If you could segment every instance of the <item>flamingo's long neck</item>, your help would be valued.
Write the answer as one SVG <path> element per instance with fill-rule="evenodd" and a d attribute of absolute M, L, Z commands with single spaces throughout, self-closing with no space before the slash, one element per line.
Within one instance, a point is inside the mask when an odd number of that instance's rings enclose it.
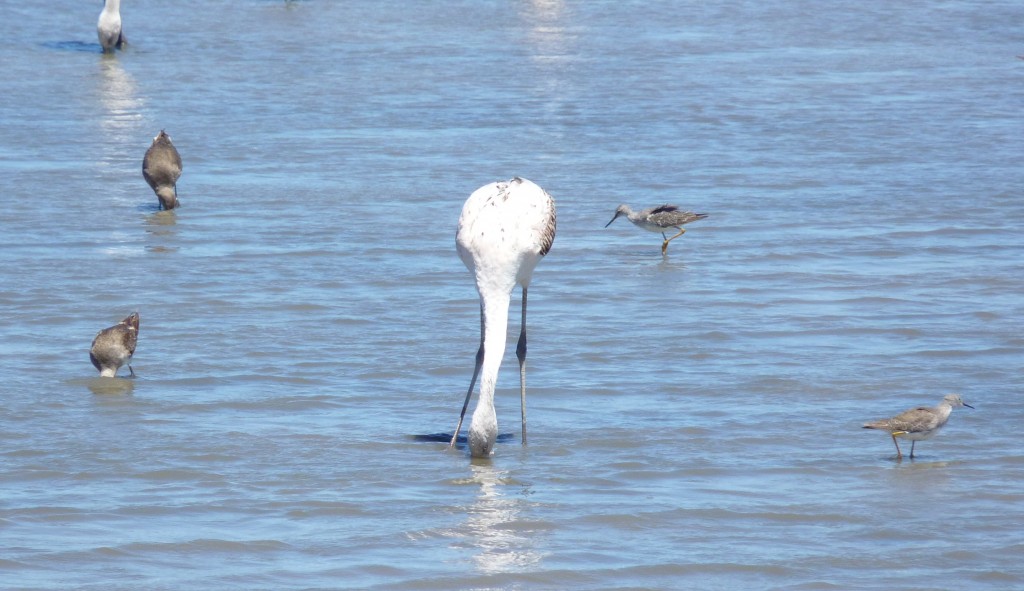
<path fill-rule="evenodd" d="M 469 432 L 469 446 L 473 456 L 485 457 L 490 455 L 494 447 L 498 431 L 494 399 L 495 387 L 506 344 L 508 316 L 510 301 L 510 293 L 500 290 L 495 293 L 482 295 L 482 310 L 484 326 L 484 356 L 482 364 L 478 402 L 473 414 Z"/>

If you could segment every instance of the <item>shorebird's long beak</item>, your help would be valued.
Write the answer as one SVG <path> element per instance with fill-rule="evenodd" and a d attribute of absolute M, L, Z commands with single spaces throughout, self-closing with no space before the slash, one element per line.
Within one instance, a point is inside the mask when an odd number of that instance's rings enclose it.
<path fill-rule="evenodd" d="M 613 222 L 621 215 L 619 212 L 616 212 L 616 213 L 613 217 L 604 227 L 606 228 Z"/>
<path fill-rule="evenodd" d="M 962 403 L 963 405 L 964 406 L 968 408 L 974 409 L 974 407 L 966 403 Z"/>

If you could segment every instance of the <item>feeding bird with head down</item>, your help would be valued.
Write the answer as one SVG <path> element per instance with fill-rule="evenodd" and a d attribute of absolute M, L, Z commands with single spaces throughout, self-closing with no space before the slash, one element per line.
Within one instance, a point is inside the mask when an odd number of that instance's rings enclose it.
<path fill-rule="evenodd" d="M 496 382 L 505 347 L 511 293 L 517 284 L 522 289 L 520 333 L 516 351 L 520 369 L 520 389 L 523 445 L 527 444 L 526 423 L 526 361 L 527 343 L 526 320 L 528 287 L 535 267 L 551 248 L 555 236 L 556 216 L 554 201 L 542 188 L 530 181 L 516 177 L 509 181 L 490 183 L 473 192 L 466 201 L 459 219 L 456 240 L 457 252 L 469 271 L 473 274 L 480 299 L 481 321 L 481 338 L 475 361 L 475 367 L 458 422 L 449 447 L 455 445 L 476 381 L 480 377 L 480 391 L 469 429 L 468 444 L 473 457 L 486 457 L 492 455 L 498 431 L 494 397 Z"/>
<path fill-rule="evenodd" d="M 100 331 L 94 339 L 90 349 L 90 359 L 95 368 L 100 371 L 100 377 L 116 377 L 117 370 L 126 363 L 133 378 L 134 372 L 130 364 L 136 347 L 139 328 L 139 316 L 138 312 L 134 312 L 117 324 Z"/>
<path fill-rule="evenodd" d="M 173 209 L 179 205 L 176 194 L 176 182 L 180 177 L 182 169 L 182 160 L 169 135 L 161 130 L 145 153 L 142 166 L 144 178 L 158 197 L 160 208 L 167 210 Z"/>

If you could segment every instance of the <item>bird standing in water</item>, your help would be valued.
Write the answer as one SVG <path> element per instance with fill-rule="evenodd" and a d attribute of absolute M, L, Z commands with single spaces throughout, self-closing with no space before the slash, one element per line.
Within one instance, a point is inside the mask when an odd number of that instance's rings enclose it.
<path fill-rule="evenodd" d="M 122 49 L 126 43 L 126 40 L 123 33 L 119 8 L 120 0 L 105 0 L 104 10 L 102 10 L 97 23 L 97 32 L 100 45 L 105 53 L 112 52 L 116 49 Z"/>
<path fill-rule="evenodd" d="M 706 218 L 708 214 L 683 211 L 673 205 L 664 205 L 635 212 L 627 205 L 622 204 L 617 209 L 612 219 L 606 224 L 606 228 L 619 217 L 625 215 L 634 225 L 649 231 L 661 233 L 664 239 L 662 247 L 662 254 L 666 253 L 669 242 L 686 232 L 682 225 Z M 669 228 L 674 228 L 680 231 L 670 238 L 666 237 L 664 231 Z"/>
<path fill-rule="evenodd" d="M 964 402 L 958 394 L 947 394 L 936 407 L 920 407 L 908 410 L 894 417 L 864 424 L 862 428 L 883 430 L 889 432 L 897 449 L 897 459 L 901 459 L 902 455 L 896 437 L 909 438 L 912 442 L 910 458 L 914 458 L 914 446 L 917 441 L 931 438 L 947 423 L 953 408 L 963 406 L 969 408 L 974 408 Z"/>
<path fill-rule="evenodd" d="M 534 269 L 541 259 L 550 249 L 556 232 L 556 215 L 554 201 L 542 188 L 530 181 L 516 177 L 507 182 L 497 182 L 486 185 L 473 192 L 465 203 L 458 224 L 456 247 L 461 260 L 474 275 L 481 306 L 481 341 L 476 357 L 473 375 L 450 447 L 454 446 L 477 379 L 481 382 L 478 402 L 472 417 L 468 439 L 472 457 L 486 457 L 492 454 L 498 431 L 494 399 L 495 385 L 505 348 L 511 292 L 518 283 L 522 289 L 521 330 L 516 351 L 519 360 L 522 428 L 522 445 L 527 444 L 525 403 L 526 319 L 528 286 Z"/>
<path fill-rule="evenodd" d="M 143 176 L 158 197 L 161 208 L 167 210 L 175 208 L 178 204 L 176 193 L 176 182 L 181 175 L 182 167 L 182 162 L 179 154 L 166 132 L 162 129 L 146 152 L 143 161 Z"/>
<path fill-rule="evenodd" d="M 102 330 L 97 335 L 92 343 L 90 351 L 90 360 L 99 372 L 101 377 L 115 377 L 118 369 L 123 365 L 127 364 L 133 378 L 135 376 L 130 363 L 136 347 L 139 328 L 139 315 L 136 311 L 124 319 L 119 324 Z"/>

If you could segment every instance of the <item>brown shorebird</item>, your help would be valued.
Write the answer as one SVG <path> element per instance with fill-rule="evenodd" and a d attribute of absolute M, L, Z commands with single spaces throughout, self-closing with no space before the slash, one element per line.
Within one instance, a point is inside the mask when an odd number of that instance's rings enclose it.
<path fill-rule="evenodd" d="M 130 363 L 136 347 L 139 328 L 139 315 L 136 311 L 124 319 L 119 324 L 102 330 L 97 335 L 93 341 L 90 351 L 90 358 L 92 363 L 100 372 L 100 377 L 115 377 L 118 370 L 121 366 L 127 364 L 133 378 L 135 376 Z"/>
<path fill-rule="evenodd" d="M 161 130 L 145 154 L 143 161 L 143 176 L 158 197 L 162 209 L 169 210 L 175 208 L 178 204 L 176 193 L 176 182 L 181 175 L 182 167 L 182 162 L 179 154 L 165 131 Z"/>
<path fill-rule="evenodd" d="M 883 430 L 889 432 L 897 449 L 897 459 L 901 459 L 902 455 L 897 440 L 898 436 L 912 441 L 910 458 L 914 458 L 914 446 L 917 441 L 931 438 L 947 423 L 953 408 L 962 406 L 970 408 L 974 408 L 964 402 L 958 394 L 947 394 L 936 407 L 920 407 L 908 410 L 892 418 L 880 420 L 864 424 L 862 428 Z"/>
<path fill-rule="evenodd" d="M 612 219 L 606 224 L 606 228 L 619 217 L 625 215 L 634 225 L 649 231 L 661 233 L 663 237 L 662 254 L 666 253 L 669 242 L 686 232 L 682 225 L 706 218 L 708 214 L 680 210 L 676 206 L 668 204 L 635 212 L 627 205 L 623 204 L 618 207 Z M 680 231 L 670 238 L 663 233 L 669 228 L 674 228 Z"/>

